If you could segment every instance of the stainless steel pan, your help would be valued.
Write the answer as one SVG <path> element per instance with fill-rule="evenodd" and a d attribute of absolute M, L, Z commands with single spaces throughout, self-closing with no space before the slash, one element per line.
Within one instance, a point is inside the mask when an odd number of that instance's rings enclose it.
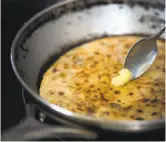
<path fill-rule="evenodd" d="M 37 105 L 44 110 L 50 116 L 55 119 L 58 117 L 65 119 L 73 123 L 85 126 L 97 127 L 101 129 L 123 132 L 140 132 L 158 129 L 164 127 L 165 121 L 164 119 L 149 121 L 109 121 L 97 120 L 88 116 L 86 116 L 70 112 L 58 106 L 50 104 L 41 98 L 38 93 L 38 82 L 41 71 L 43 72 L 46 69 L 42 67 L 52 56 L 54 60 L 60 55 L 75 46 L 84 42 L 107 35 L 116 35 L 133 34 L 150 35 L 157 32 L 165 22 L 164 15 L 165 17 L 165 1 L 161 0 L 85 0 L 67 0 L 52 6 L 42 11 L 33 17 L 27 22 L 23 26 L 17 34 L 13 42 L 11 50 L 11 60 L 14 72 L 23 86 L 35 100 Z"/>

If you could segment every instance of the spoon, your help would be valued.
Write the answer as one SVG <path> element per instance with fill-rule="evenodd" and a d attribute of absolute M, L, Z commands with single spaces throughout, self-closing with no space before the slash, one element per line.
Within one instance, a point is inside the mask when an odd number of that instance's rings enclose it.
<path fill-rule="evenodd" d="M 165 29 L 165 24 L 156 34 L 150 37 L 146 38 L 144 38 L 135 43 L 131 49 L 129 51 L 125 59 L 124 68 L 126 68 L 130 70 L 132 74 L 132 79 L 138 78 L 139 77 L 146 72 L 151 65 L 154 61 L 158 53 L 157 43 L 157 39 L 164 33 Z"/>

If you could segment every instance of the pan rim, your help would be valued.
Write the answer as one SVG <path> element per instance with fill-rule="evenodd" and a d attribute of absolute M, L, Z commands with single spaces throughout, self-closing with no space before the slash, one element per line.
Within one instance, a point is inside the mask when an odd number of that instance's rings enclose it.
<path fill-rule="evenodd" d="M 135 120 L 132 121 L 128 120 L 107 120 L 109 121 L 102 119 L 95 119 L 89 116 L 79 114 L 71 112 L 63 108 L 53 104 L 49 103 L 45 100 L 42 98 L 41 98 L 39 94 L 34 92 L 26 83 L 21 76 L 16 66 L 15 59 L 14 59 L 18 41 L 21 36 L 27 28 L 31 24 L 39 17 L 43 15 L 45 13 L 60 6 L 64 5 L 68 3 L 77 1 L 79 0 L 66 0 L 68 1 L 63 1 L 53 5 L 43 10 L 35 15 L 23 25 L 16 35 L 13 41 L 11 48 L 10 58 L 12 67 L 15 74 L 17 78 L 21 84 L 29 93 L 32 97 L 43 105 L 50 109 L 51 109 L 52 112 L 57 113 L 72 120 L 76 120 L 78 122 L 82 121 L 83 123 L 87 122 L 94 125 L 97 125 L 102 128 L 105 128 L 119 131 L 134 132 L 144 131 L 158 128 L 164 126 L 165 122 L 165 120 L 164 118 L 155 120 L 145 120 L 141 121 Z"/>

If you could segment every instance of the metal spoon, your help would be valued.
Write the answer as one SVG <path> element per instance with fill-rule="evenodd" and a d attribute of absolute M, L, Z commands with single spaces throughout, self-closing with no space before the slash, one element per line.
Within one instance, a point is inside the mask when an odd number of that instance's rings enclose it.
<path fill-rule="evenodd" d="M 151 65 L 154 61 L 158 53 L 157 42 L 156 42 L 159 37 L 164 33 L 165 29 L 165 25 L 164 25 L 157 34 L 147 38 L 144 38 L 140 40 L 136 43 L 133 46 L 129 51 L 125 59 L 124 68 L 125 68 L 129 69 L 132 73 L 132 79 L 138 78 L 139 77 L 146 72 Z"/>

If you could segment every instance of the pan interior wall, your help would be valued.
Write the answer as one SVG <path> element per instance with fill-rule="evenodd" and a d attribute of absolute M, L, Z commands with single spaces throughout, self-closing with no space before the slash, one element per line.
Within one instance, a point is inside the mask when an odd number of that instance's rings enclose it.
<path fill-rule="evenodd" d="M 146 34 L 150 35 L 156 33 L 165 22 L 164 17 L 165 13 L 165 9 L 159 9 L 155 7 L 147 7 L 139 5 L 140 4 L 130 5 L 121 3 L 117 4 L 103 4 L 94 6 L 84 9 L 87 4 L 82 1 L 73 2 L 63 5 L 58 8 L 53 8 L 42 14 L 31 23 L 23 33 L 18 42 L 16 48 L 15 53 L 16 65 L 19 72 L 24 81 L 36 92 L 38 92 L 37 84 L 38 76 L 44 63 L 51 57 L 54 56 L 52 62 L 63 53 L 68 50 L 75 45 L 84 41 L 92 40 L 92 39 L 101 37 L 105 35 L 112 35 L 137 34 Z M 32 34 L 32 32 L 35 28 L 35 30 Z M 76 8 L 77 7 L 78 5 L 79 9 Z M 75 8 L 72 12 L 74 6 Z"/>

